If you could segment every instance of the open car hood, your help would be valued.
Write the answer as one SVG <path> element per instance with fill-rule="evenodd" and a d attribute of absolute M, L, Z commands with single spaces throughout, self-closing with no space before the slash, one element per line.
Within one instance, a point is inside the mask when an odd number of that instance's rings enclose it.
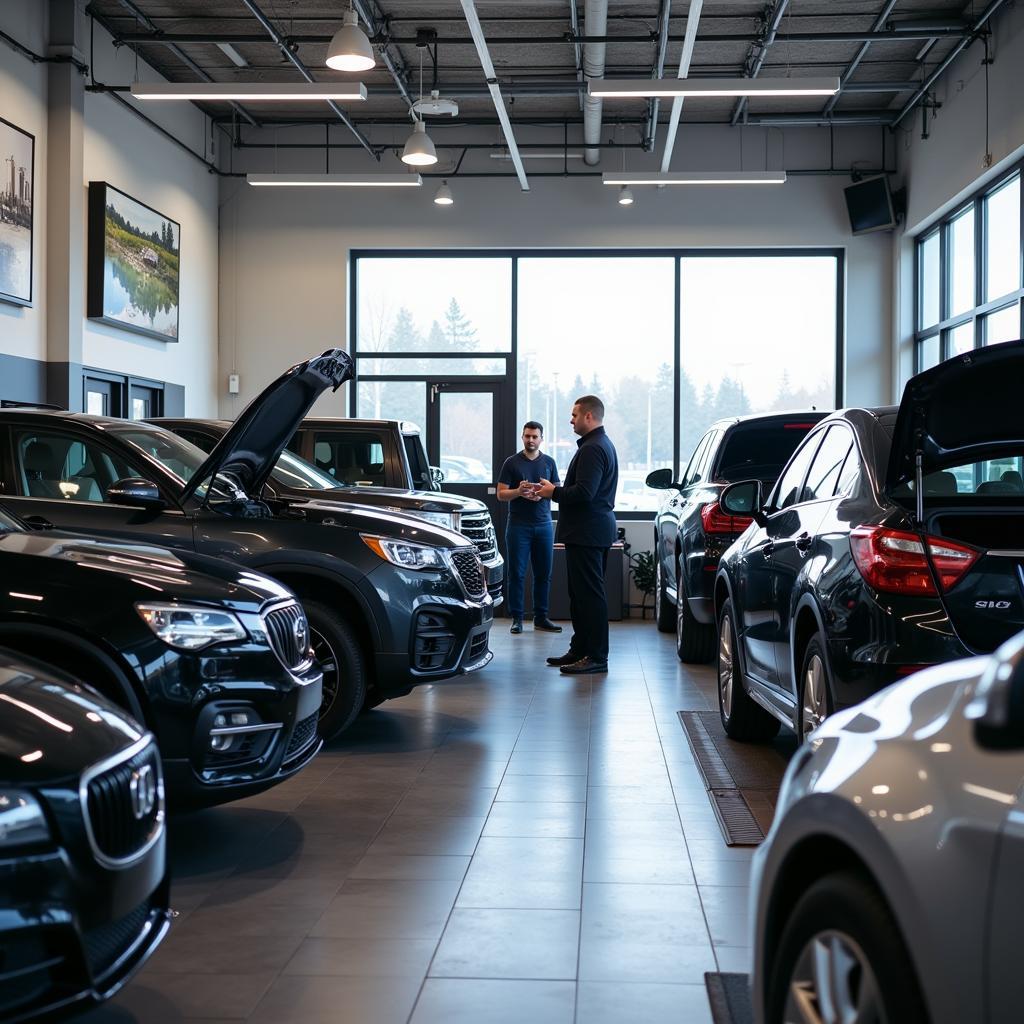
<path fill-rule="evenodd" d="M 889 492 L 914 479 L 917 458 L 920 454 L 923 475 L 947 468 L 1010 454 L 1018 455 L 1024 447 L 1024 416 L 1021 411 L 1021 383 L 1024 379 L 1024 341 L 1013 341 L 961 354 L 913 377 L 906 384 L 897 414 L 885 483 Z"/>
<path fill-rule="evenodd" d="M 292 367 L 250 402 L 218 442 L 200 468 L 194 473 L 185 489 L 184 498 L 189 499 L 198 487 L 219 473 L 231 474 L 250 497 L 258 495 L 285 446 L 320 395 L 329 388 L 334 391 L 353 376 L 353 359 L 348 353 L 340 349 L 329 349 L 321 355 Z"/>

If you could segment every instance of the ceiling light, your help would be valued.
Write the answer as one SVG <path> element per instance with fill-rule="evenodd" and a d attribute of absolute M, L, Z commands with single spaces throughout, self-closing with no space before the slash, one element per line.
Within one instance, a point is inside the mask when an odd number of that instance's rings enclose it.
<path fill-rule="evenodd" d="M 422 178 L 417 174 L 400 173 L 396 174 L 348 174 L 247 174 L 248 185 L 262 187 L 417 187 L 422 185 Z"/>
<path fill-rule="evenodd" d="M 451 190 L 446 180 L 444 180 L 437 190 L 434 196 L 433 202 L 438 205 L 445 206 L 449 206 L 454 204 L 454 198 Z"/>
<path fill-rule="evenodd" d="M 216 44 L 226 56 L 230 59 L 232 63 L 241 68 L 249 66 L 247 61 L 230 43 L 218 43 Z"/>
<path fill-rule="evenodd" d="M 351 7 L 345 12 L 342 26 L 334 35 L 329 45 L 325 62 L 327 66 L 335 70 L 351 72 L 367 71 L 373 68 L 376 62 L 372 46 L 367 36 L 359 26 L 356 11 Z"/>
<path fill-rule="evenodd" d="M 583 158 L 583 153 L 579 151 L 568 151 L 554 149 L 552 150 L 520 150 L 519 155 L 521 159 L 548 160 L 574 160 Z M 510 153 L 506 148 L 489 154 L 490 158 L 496 160 L 509 161 L 513 159 Z"/>
<path fill-rule="evenodd" d="M 401 158 L 404 163 L 414 166 L 430 166 L 438 162 L 435 147 L 425 128 L 425 124 L 422 120 L 417 119 L 414 126 L 414 130 L 405 143 Z"/>
<path fill-rule="evenodd" d="M 184 83 L 170 82 L 148 83 L 136 82 L 131 85 L 131 95 L 136 99 L 147 100 L 248 101 L 252 102 L 267 101 L 364 101 L 367 95 L 365 86 L 361 83 L 207 83 Z"/>
<path fill-rule="evenodd" d="M 786 171 L 741 171 L 653 172 L 647 173 L 635 172 L 607 172 L 602 175 L 603 184 L 612 186 L 669 185 L 783 184 L 786 180 Z"/>
<path fill-rule="evenodd" d="M 619 205 L 628 206 L 634 204 L 634 197 L 630 188 L 625 185 L 621 185 L 618 201 Z"/>
<path fill-rule="evenodd" d="M 840 86 L 838 77 L 781 78 L 625 79 L 592 79 L 588 81 L 588 96 L 608 98 L 681 97 L 801 96 L 830 96 L 839 92 Z"/>

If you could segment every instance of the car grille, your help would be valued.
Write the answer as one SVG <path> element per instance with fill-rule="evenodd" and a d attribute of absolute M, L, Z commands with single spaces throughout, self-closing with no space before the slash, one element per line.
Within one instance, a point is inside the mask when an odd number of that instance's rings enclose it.
<path fill-rule="evenodd" d="M 126 759 L 112 765 L 108 761 L 89 770 L 83 777 L 82 802 L 87 834 L 95 856 L 104 866 L 117 867 L 138 858 L 157 840 L 164 828 L 164 797 L 162 771 L 158 752 L 152 738 L 148 736 L 143 747 Z"/>
<path fill-rule="evenodd" d="M 318 712 L 311 715 L 296 724 L 284 755 L 283 762 L 287 763 L 302 754 L 311 744 L 315 740 L 318 720 Z"/>
<path fill-rule="evenodd" d="M 134 944 L 144 927 L 149 916 L 150 905 L 148 900 L 121 918 L 85 932 L 83 938 L 86 957 L 94 979 L 100 978 L 116 965 L 121 956 Z"/>
<path fill-rule="evenodd" d="M 486 574 L 476 551 L 464 550 L 455 550 L 451 555 L 453 563 L 457 570 L 467 593 L 471 598 L 482 598 L 486 592 Z"/>
<path fill-rule="evenodd" d="M 463 513 L 460 522 L 460 532 L 476 546 L 482 560 L 486 561 L 494 559 L 497 554 L 497 544 L 495 532 L 490 514 L 486 510 L 479 512 Z"/>
<path fill-rule="evenodd" d="M 483 656 L 487 652 L 488 646 L 488 633 L 483 633 L 473 639 L 468 653 L 467 660 L 469 663 L 473 663 Z"/>
<path fill-rule="evenodd" d="M 294 602 L 274 608 L 262 615 L 271 647 L 285 666 L 293 670 L 302 668 L 310 662 L 309 628 L 305 614 L 299 605 Z"/>

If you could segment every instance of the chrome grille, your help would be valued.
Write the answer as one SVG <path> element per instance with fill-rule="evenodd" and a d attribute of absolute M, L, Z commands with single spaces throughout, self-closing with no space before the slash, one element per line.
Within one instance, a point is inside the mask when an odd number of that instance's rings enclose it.
<path fill-rule="evenodd" d="M 89 842 L 98 861 L 108 867 L 122 867 L 139 859 L 160 838 L 164 825 L 164 788 L 160 758 L 152 737 L 148 736 L 123 754 L 94 766 L 83 775 L 80 787 L 81 804 Z"/>
<path fill-rule="evenodd" d="M 460 577 L 465 590 L 470 597 L 478 599 L 483 597 L 486 592 L 486 574 L 481 563 L 478 553 L 474 550 L 456 550 L 451 553 L 452 561 Z"/>
<path fill-rule="evenodd" d="M 493 559 L 497 553 L 497 544 L 495 532 L 490 514 L 486 510 L 478 512 L 463 513 L 461 517 L 460 532 L 476 546 L 482 560 L 487 561 Z"/>
<path fill-rule="evenodd" d="M 263 619 L 270 645 L 285 667 L 294 670 L 302 668 L 309 664 L 311 656 L 310 651 L 309 626 L 304 612 L 298 604 L 293 602 L 277 606 L 264 613 Z"/>

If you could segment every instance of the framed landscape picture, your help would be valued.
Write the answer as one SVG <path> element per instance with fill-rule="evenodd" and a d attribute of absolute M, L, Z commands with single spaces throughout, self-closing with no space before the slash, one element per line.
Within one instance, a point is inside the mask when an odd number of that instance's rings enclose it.
<path fill-rule="evenodd" d="M 89 182 L 88 272 L 87 312 L 88 318 L 168 342 L 178 342 L 180 226 L 177 222 L 104 182 Z"/>
<path fill-rule="evenodd" d="M 32 304 L 33 211 L 34 201 L 34 136 L 0 117 L 0 301 L 25 306 Z"/>

